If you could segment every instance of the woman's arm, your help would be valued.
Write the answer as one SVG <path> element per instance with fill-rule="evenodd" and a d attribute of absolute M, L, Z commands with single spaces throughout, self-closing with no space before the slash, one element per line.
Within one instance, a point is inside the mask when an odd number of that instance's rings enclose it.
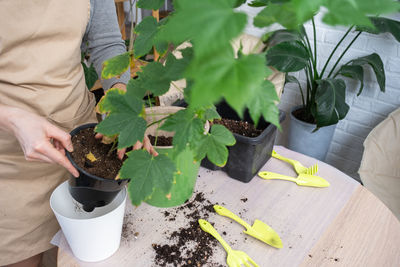
<path fill-rule="evenodd" d="M 118 23 L 114 0 L 91 0 L 91 13 L 89 23 L 84 38 L 83 42 L 87 44 L 87 48 L 90 55 L 89 62 L 93 63 L 99 77 L 101 77 L 102 66 L 104 61 L 108 59 L 124 53 L 127 51 L 126 47 L 121 35 Z M 114 78 L 106 80 L 101 80 L 104 90 L 107 90 L 117 83 L 127 84 L 130 78 L 130 71 L 128 70 L 118 78 Z"/>
<path fill-rule="evenodd" d="M 0 129 L 13 134 L 19 142 L 24 153 L 26 160 L 31 161 L 42 161 L 50 163 L 57 163 L 60 165 L 65 167 L 70 173 L 76 177 L 78 177 L 79 173 L 72 165 L 65 155 L 64 148 L 71 152 L 73 149 L 70 135 L 55 126 L 42 117 L 21 109 L 0 104 Z"/>

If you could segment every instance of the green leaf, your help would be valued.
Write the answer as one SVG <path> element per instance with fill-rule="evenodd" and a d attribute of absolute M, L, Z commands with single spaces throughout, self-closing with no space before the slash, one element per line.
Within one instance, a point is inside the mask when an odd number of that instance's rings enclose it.
<path fill-rule="evenodd" d="M 283 42 L 290 42 L 297 41 L 301 42 L 303 38 L 302 31 L 296 30 L 287 30 L 283 29 L 285 30 L 278 30 L 272 33 L 268 39 L 267 42 L 268 46 L 273 46 Z"/>
<path fill-rule="evenodd" d="M 184 78 L 184 73 L 187 67 L 190 62 L 190 57 L 187 56 L 181 59 L 176 59 L 174 55 L 171 52 L 167 57 L 165 65 L 166 71 L 166 76 L 173 81 L 175 81 Z M 184 56 L 187 53 L 183 53 Z"/>
<path fill-rule="evenodd" d="M 249 112 L 251 117 L 257 126 L 259 120 L 262 115 L 265 120 L 275 125 L 280 129 L 281 129 L 279 121 L 279 110 L 275 103 L 277 101 L 279 101 L 279 97 L 278 97 L 274 86 L 269 80 L 265 80 L 263 84 L 259 88 L 257 92 L 250 101 L 248 105 Z"/>
<path fill-rule="evenodd" d="M 145 150 L 136 150 L 128 153 L 128 158 L 124 163 L 120 171 L 120 177 L 124 179 L 132 179 L 128 185 L 128 192 L 133 205 L 137 206 L 152 194 L 157 187 L 164 191 L 169 191 L 173 182 L 173 176 L 176 169 L 174 162 L 165 155 L 160 154 L 156 157 L 152 156 Z"/>
<path fill-rule="evenodd" d="M 134 53 L 136 58 L 138 58 L 145 55 L 150 51 L 153 46 L 158 27 L 157 26 L 157 21 L 154 17 L 150 16 L 149 16 L 145 18 L 135 27 L 135 32 L 137 33 L 137 37 L 134 44 Z"/>
<path fill-rule="evenodd" d="M 254 7 L 258 7 L 267 6 L 268 4 L 275 3 L 283 3 L 291 1 L 289 0 L 253 0 L 252 2 L 248 4 L 249 6 Z"/>
<path fill-rule="evenodd" d="M 167 69 L 159 62 L 151 62 L 141 69 L 143 71 L 138 73 L 139 78 L 138 79 L 141 87 L 152 92 L 155 96 L 159 96 L 165 94 L 169 89 L 171 80 L 168 76 Z"/>
<path fill-rule="evenodd" d="M 373 70 L 376 76 L 376 78 L 380 87 L 381 92 L 385 92 L 385 73 L 383 63 L 379 55 L 375 53 L 373 53 L 373 54 L 355 59 L 350 61 L 351 62 L 346 63 L 347 66 L 348 64 L 355 65 L 369 65 Z"/>
<path fill-rule="evenodd" d="M 300 83 L 296 77 L 291 75 L 287 75 L 289 74 L 287 72 L 285 75 L 285 84 L 290 83 L 296 83 L 298 86 L 301 96 L 301 98 L 303 106 L 305 106 L 305 103 L 303 91 L 302 87 Z"/>
<path fill-rule="evenodd" d="M 221 125 L 213 125 L 211 128 L 211 132 L 206 135 L 202 136 L 202 137 L 199 141 L 197 148 L 197 152 L 196 159 L 200 160 L 206 156 L 213 163 L 218 166 L 223 166 L 226 164 L 228 157 L 228 149 L 225 147 L 235 145 L 236 141 L 234 137 L 230 131 Z"/>
<path fill-rule="evenodd" d="M 260 12 L 258 13 L 253 22 L 255 26 L 261 28 L 270 26 L 275 23 L 279 23 L 284 27 L 290 29 L 294 29 L 298 28 L 299 24 L 296 17 L 296 13 L 291 3 L 285 4 L 271 4 L 266 7 Z"/>
<path fill-rule="evenodd" d="M 124 97 L 120 97 L 126 93 L 122 90 L 117 88 L 111 88 L 105 92 L 105 96 L 102 99 L 98 104 L 98 108 L 99 110 L 102 114 L 108 112 L 113 112 L 119 109 L 119 104 L 122 103 L 122 105 L 126 105 L 126 103 Z"/>
<path fill-rule="evenodd" d="M 138 0 L 137 5 L 137 7 L 145 9 L 153 10 L 157 10 L 161 8 L 164 5 L 165 1 L 166 0 Z"/>
<path fill-rule="evenodd" d="M 389 33 L 392 34 L 395 39 L 400 42 L 400 22 L 391 19 L 380 17 L 371 17 L 370 19 L 372 23 L 375 27 L 369 27 L 357 26 L 357 30 L 360 31 L 364 31 L 373 34 Z"/>
<path fill-rule="evenodd" d="M 175 12 L 169 19 L 162 31 L 160 33 L 160 38 L 179 44 L 190 39 L 196 45 L 196 52 L 198 56 L 224 46 L 234 38 L 240 34 L 244 28 L 247 22 L 247 16 L 243 13 L 239 13 L 232 10 L 237 0 L 203 0 L 199 1 L 187 0 L 176 0 L 174 3 Z"/>
<path fill-rule="evenodd" d="M 224 97 L 230 106 L 235 109 L 238 114 L 242 114 L 244 107 L 248 100 L 254 93 L 271 71 L 266 67 L 265 58 L 262 54 L 257 54 L 245 55 L 240 58 L 234 59 L 232 48 L 229 46 L 222 52 L 205 57 L 200 60 L 193 60 L 187 72 L 187 77 L 191 78 L 194 82 L 190 92 L 190 103 L 195 108 L 212 104 Z"/>
<path fill-rule="evenodd" d="M 165 121 L 161 128 L 163 130 L 175 132 L 173 139 L 173 144 L 177 151 L 181 151 L 185 149 L 186 145 L 196 139 L 204 133 L 203 122 L 199 118 L 195 117 L 195 113 L 188 109 L 184 109 L 179 111 Z"/>
<path fill-rule="evenodd" d="M 130 79 L 127 85 L 127 94 L 131 96 L 134 96 L 139 99 L 143 99 L 147 90 L 142 86 L 141 82 L 137 79 Z"/>
<path fill-rule="evenodd" d="M 107 60 L 103 63 L 102 78 L 105 79 L 110 79 L 110 78 L 118 76 L 122 74 L 126 71 L 128 70 L 130 63 L 130 56 L 129 52 L 125 53 L 109 59 Z"/>
<path fill-rule="evenodd" d="M 328 11 L 324 16 L 323 19 L 324 22 L 330 25 L 347 25 L 345 26 L 358 25 L 363 26 L 372 27 L 373 25 L 370 20 L 367 16 L 373 14 L 385 14 L 397 12 L 400 8 L 400 4 L 396 1 L 388 0 L 351 0 L 353 1 L 345 0 L 326 0 L 326 7 Z"/>
<path fill-rule="evenodd" d="M 234 6 L 235 8 L 240 6 L 246 2 L 246 0 L 236 0 L 236 2 Z"/>
<path fill-rule="evenodd" d="M 346 86 L 343 80 L 339 79 L 335 79 L 327 78 L 329 79 L 317 80 L 318 86 L 316 92 L 315 99 L 316 107 L 315 111 L 313 115 L 316 120 L 318 128 L 335 124 L 340 120 L 344 118 L 348 112 L 349 108 L 345 101 L 345 90 Z"/>
<path fill-rule="evenodd" d="M 119 149 L 131 146 L 138 141 L 142 141 L 146 127 L 146 122 L 140 115 L 143 105 L 141 100 L 131 95 L 122 93 L 121 90 L 115 89 L 111 89 L 107 94 L 102 105 L 102 109 L 111 113 L 101 122 L 96 127 L 96 131 L 108 136 L 119 134 L 118 147 Z"/>
<path fill-rule="evenodd" d="M 300 89 L 301 87 L 301 85 L 297 78 L 295 76 L 289 75 L 286 73 L 285 76 L 285 84 L 288 83 L 296 83 L 299 87 Z"/>
<path fill-rule="evenodd" d="M 135 29 L 135 31 L 138 35 L 134 44 L 134 53 L 137 59 L 147 54 L 151 51 L 152 47 L 154 46 L 158 52 L 162 55 L 167 51 L 168 47 L 168 42 L 159 39 L 158 35 L 159 29 L 166 23 L 166 18 L 157 23 L 156 18 L 149 16 L 144 19 Z"/>
<path fill-rule="evenodd" d="M 310 56 L 307 50 L 302 43 L 297 41 L 293 42 L 282 42 L 271 48 L 267 52 L 267 61 L 268 65 L 273 67 L 283 72 L 295 72 L 305 68 L 309 62 Z"/>
<path fill-rule="evenodd" d="M 96 71 L 92 63 L 89 68 L 85 63 L 81 62 L 83 67 L 85 79 L 86 85 L 89 90 L 92 88 L 98 79 L 98 76 Z"/>
<path fill-rule="evenodd" d="M 298 25 L 303 24 L 309 20 L 317 14 L 319 10 L 321 5 L 326 1 L 324 0 L 292 0 L 291 2 L 293 6 L 293 7 L 296 11 L 296 16 Z"/>
<path fill-rule="evenodd" d="M 266 6 L 272 1 L 268 0 L 254 0 L 248 4 L 249 6 L 254 7 L 261 7 Z"/>
<path fill-rule="evenodd" d="M 349 78 L 356 79 L 360 81 L 360 87 L 359 91 L 357 95 L 358 96 L 360 95 L 363 89 L 364 85 L 364 71 L 362 66 L 358 65 L 343 65 L 338 71 L 336 75 L 340 75 L 339 74 Z"/>
<path fill-rule="evenodd" d="M 176 168 L 177 170 L 174 175 L 174 180 L 170 190 L 168 191 L 164 191 L 159 188 L 155 188 L 153 194 L 145 201 L 149 204 L 158 207 L 169 207 L 176 206 L 182 204 L 191 197 L 196 183 L 200 162 L 195 162 L 193 153 L 188 147 L 176 156 L 172 157 L 171 158 L 169 150 L 168 155 L 176 164 Z M 159 149 L 158 152 L 163 153 L 165 149 Z"/>
<path fill-rule="evenodd" d="M 215 119 L 221 119 L 221 117 L 218 113 L 215 106 L 213 106 L 211 107 L 206 109 L 204 113 L 204 119 L 207 120 L 211 121 Z"/>
<path fill-rule="evenodd" d="M 142 141 L 146 127 L 146 121 L 142 118 L 138 116 L 134 116 L 133 114 L 125 113 L 115 113 L 108 116 L 101 122 L 96 126 L 96 131 L 105 135 L 110 136 L 117 134 L 119 134 L 118 143 L 118 148 L 120 149 L 128 147 L 134 145 L 138 141 Z"/>

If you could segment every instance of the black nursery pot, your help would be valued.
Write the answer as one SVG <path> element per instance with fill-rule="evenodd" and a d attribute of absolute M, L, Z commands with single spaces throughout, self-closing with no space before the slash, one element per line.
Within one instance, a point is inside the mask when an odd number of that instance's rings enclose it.
<path fill-rule="evenodd" d="M 222 168 L 215 165 L 206 158 L 201 161 L 201 166 L 213 170 L 219 170 L 221 169 L 227 173 L 230 177 L 245 183 L 250 182 L 252 178 L 256 175 L 263 165 L 268 161 L 271 156 L 275 139 L 277 127 L 276 126 L 267 122 L 261 117 L 258 124 L 257 129 L 263 130 L 259 136 L 255 137 L 248 137 L 233 133 L 237 143 L 233 146 L 228 147 L 229 151 L 229 156 L 226 165 Z M 233 109 L 225 102 L 221 102 L 216 107 L 218 112 L 222 118 L 240 121 L 241 120 L 254 124 L 247 110 L 245 112 L 242 120 Z M 279 119 L 281 123 L 285 118 L 285 113 L 280 110 Z"/>
<path fill-rule="evenodd" d="M 83 209 L 87 212 L 91 212 L 95 208 L 104 206 L 110 203 L 130 180 L 113 180 L 100 177 L 90 174 L 77 165 L 72 158 L 70 153 L 66 150 L 66 155 L 72 164 L 79 172 L 79 177 L 77 178 L 71 175 L 69 182 L 69 191 L 71 195 L 75 200 L 83 205 Z M 75 135 L 83 129 L 95 127 L 97 123 L 90 123 L 78 127 L 71 131 L 71 136 Z"/>

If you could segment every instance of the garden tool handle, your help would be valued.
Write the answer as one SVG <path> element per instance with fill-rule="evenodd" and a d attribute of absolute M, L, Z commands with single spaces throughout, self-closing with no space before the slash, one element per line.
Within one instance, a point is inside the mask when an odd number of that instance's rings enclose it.
<path fill-rule="evenodd" d="M 258 173 L 259 176 L 264 179 L 279 179 L 291 181 L 296 182 L 296 178 L 280 174 L 271 172 L 263 171 L 262 171 Z"/>
<path fill-rule="evenodd" d="M 271 156 L 275 158 L 279 159 L 288 163 L 294 166 L 294 160 L 287 158 L 279 154 L 274 150 L 273 149 Z"/>
<path fill-rule="evenodd" d="M 235 214 L 229 210 L 224 207 L 223 207 L 219 205 L 214 205 L 213 207 L 217 214 L 222 215 L 220 216 L 225 216 L 232 219 L 233 220 L 237 222 L 246 228 L 247 231 L 248 229 L 252 227 Z"/>
<path fill-rule="evenodd" d="M 199 219 L 198 222 L 200 226 L 200 227 L 203 231 L 208 233 L 218 240 L 224 248 L 228 254 L 232 251 L 232 249 L 228 244 L 219 234 L 215 229 L 208 221 L 201 219 Z"/>

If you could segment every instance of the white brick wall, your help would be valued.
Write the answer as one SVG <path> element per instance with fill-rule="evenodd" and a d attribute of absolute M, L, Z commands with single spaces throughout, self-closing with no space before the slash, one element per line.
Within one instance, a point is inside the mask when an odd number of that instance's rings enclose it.
<path fill-rule="evenodd" d="M 390 34 L 374 35 L 363 33 L 357 40 L 347 53 L 341 62 L 344 63 L 351 59 L 361 56 L 365 56 L 374 52 L 378 53 L 381 57 L 385 66 L 386 78 L 386 93 L 380 92 L 375 76 L 372 71 L 368 71 L 365 78 L 364 91 L 358 98 L 356 95 L 359 87 L 358 83 L 345 79 L 347 84 L 346 101 L 350 107 L 347 117 L 338 124 L 328 153 L 326 161 L 341 170 L 353 177 L 359 179 L 357 172 L 361 161 L 363 150 L 363 141 L 372 129 L 385 118 L 390 113 L 400 106 L 400 45 Z M 340 27 L 329 27 L 321 23 L 318 17 L 317 24 L 317 43 L 319 64 L 317 65 L 320 71 L 333 48 L 343 35 L 347 29 Z M 288 116 L 291 108 L 301 103 L 300 95 L 298 90 L 294 84 L 288 84 L 286 87 L 280 103 L 280 109 L 286 111 Z M 283 132 L 278 134 L 277 143 L 285 145 L 287 141 L 286 131 L 288 127 L 288 119 L 283 125 Z M 305 27 L 313 44 L 312 27 L 311 22 Z M 331 67 L 346 46 L 342 46 L 336 53 L 332 60 Z M 305 85 L 304 73 L 296 74 L 304 87 Z M 356 33 L 352 33 L 344 44 L 348 44 Z M 400 15 L 392 16 L 393 19 L 400 20 Z"/>

